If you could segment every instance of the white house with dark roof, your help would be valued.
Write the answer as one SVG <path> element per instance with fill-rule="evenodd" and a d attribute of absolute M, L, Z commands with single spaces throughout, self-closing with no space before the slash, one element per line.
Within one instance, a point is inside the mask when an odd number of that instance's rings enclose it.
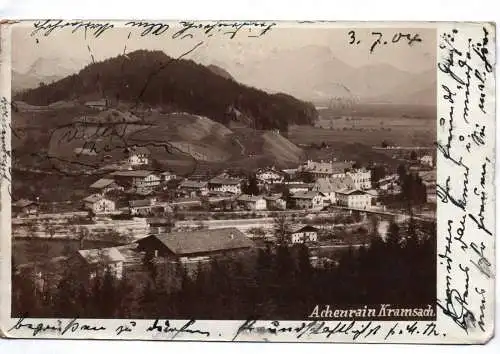
<path fill-rule="evenodd" d="M 116 206 L 114 201 L 104 197 L 100 194 L 94 194 L 84 198 L 84 207 L 89 210 L 96 214 L 105 214 L 112 213 L 116 211 Z"/>
<path fill-rule="evenodd" d="M 237 194 L 241 194 L 241 188 L 242 180 L 238 178 L 234 178 L 223 176 L 218 176 L 211 179 L 208 184 L 209 191 L 215 192 L 228 193 Z"/>
<path fill-rule="evenodd" d="M 241 194 L 237 199 L 238 204 L 242 205 L 245 209 L 250 210 L 266 210 L 267 206 L 267 203 L 264 197 L 260 196 L 254 196 L 245 194 Z"/>
<path fill-rule="evenodd" d="M 104 194 L 114 190 L 119 190 L 123 191 L 125 189 L 124 188 L 116 183 L 114 179 L 101 178 L 95 182 L 90 186 L 90 189 L 98 193 Z"/>
<path fill-rule="evenodd" d="M 174 232 L 163 234 L 154 234 L 137 241 L 138 245 L 138 250 L 148 253 L 157 257 L 163 257 L 173 259 L 182 263 L 194 263 L 211 260 L 211 258 L 233 254 L 237 252 L 249 250 L 254 247 L 254 243 L 240 231 L 235 228 L 221 228 L 223 229 L 203 230 L 198 230 L 186 232 Z"/>
<path fill-rule="evenodd" d="M 169 171 L 165 171 L 160 174 L 161 180 L 163 182 L 168 182 L 168 181 L 176 179 L 177 177 L 173 172 Z"/>
<path fill-rule="evenodd" d="M 361 190 L 355 189 L 345 189 L 336 192 L 337 196 L 337 205 L 355 209 L 367 209 L 371 208 L 372 200 L 372 195 Z"/>
<path fill-rule="evenodd" d="M 193 197 L 196 196 L 203 196 L 208 194 L 208 183 L 204 181 L 198 181 L 186 179 L 179 184 L 178 189 Z"/>
<path fill-rule="evenodd" d="M 324 208 L 324 196 L 322 193 L 315 191 L 310 191 L 306 192 L 299 192 L 294 194 L 290 196 L 296 208 L 301 209 L 309 209 L 316 210 Z"/>
<path fill-rule="evenodd" d="M 110 272 L 111 275 L 117 279 L 122 279 L 125 258 L 116 247 L 109 248 L 78 250 L 76 260 L 80 261 L 82 265 L 86 268 L 91 279 L 97 276 L 103 276 L 106 272 Z"/>
<path fill-rule="evenodd" d="M 291 229 L 291 243 L 294 244 L 313 242 L 317 242 L 318 238 L 318 229 L 312 226 L 308 225 L 297 225 Z"/>
<path fill-rule="evenodd" d="M 160 176 L 148 170 L 125 170 L 121 171 L 115 171 L 109 175 L 118 183 L 126 187 L 130 187 L 139 189 L 142 188 L 152 188 L 160 185 L 161 181 Z"/>
<path fill-rule="evenodd" d="M 260 169 L 256 171 L 256 177 L 259 183 L 262 184 L 278 184 L 283 182 L 284 180 L 284 174 L 273 167 Z"/>
<path fill-rule="evenodd" d="M 147 165 L 149 162 L 150 154 L 150 150 L 145 147 L 139 146 L 135 146 L 130 148 L 129 149 L 129 154 L 128 159 L 127 161 L 130 166 L 136 166 Z"/>

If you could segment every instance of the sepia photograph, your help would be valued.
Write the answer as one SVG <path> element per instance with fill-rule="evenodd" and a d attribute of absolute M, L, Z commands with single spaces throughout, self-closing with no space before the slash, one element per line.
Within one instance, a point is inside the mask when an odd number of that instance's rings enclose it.
<path fill-rule="evenodd" d="M 429 27 L 339 27 L 313 24 L 287 25 L 265 22 L 199 24 L 187 21 L 172 24 L 138 21 L 93 25 L 51 20 L 11 27 L 11 206 L 11 317 L 23 318 L 257 320 L 320 320 L 434 321 L 437 313 L 437 130 L 438 124 L 437 29 Z"/>

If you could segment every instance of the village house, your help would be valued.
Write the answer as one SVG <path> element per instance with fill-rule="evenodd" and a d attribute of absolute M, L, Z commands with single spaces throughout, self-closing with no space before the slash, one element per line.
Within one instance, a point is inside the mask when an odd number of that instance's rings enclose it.
<path fill-rule="evenodd" d="M 129 156 L 127 161 L 130 166 L 137 166 L 146 165 L 149 163 L 150 151 L 145 147 L 138 146 L 140 147 L 138 147 L 134 146 L 129 149 Z"/>
<path fill-rule="evenodd" d="M 337 198 L 337 205 L 349 208 L 358 209 L 367 209 L 371 208 L 372 202 L 372 196 L 364 191 L 356 189 L 345 189 L 336 192 Z"/>
<path fill-rule="evenodd" d="M 86 273 L 91 280 L 97 276 L 103 277 L 107 271 L 116 279 L 122 279 L 124 266 L 125 258 L 116 247 L 109 248 L 78 250 L 77 256 L 71 259 L 81 264 L 78 264 L 86 270 Z"/>
<path fill-rule="evenodd" d="M 300 167 L 301 171 L 309 172 L 316 178 L 321 178 L 344 177 L 347 171 L 351 170 L 354 162 L 344 161 L 345 162 L 330 161 L 326 162 L 322 161 L 318 162 L 310 160 L 307 160 L 305 164 Z"/>
<path fill-rule="evenodd" d="M 83 200 L 85 209 L 92 211 L 96 215 L 102 214 L 106 214 L 115 212 L 116 208 L 115 201 L 108 199 L 103 196 L 99 194 L 95 194 L 87 197 Z"/>
<path fill-rule="evenodd" d="M 177 176 L 173 173 L 169 171 L 165 171 L 160 174 L 161 178 L 161 182 L 168 182 L 172 180 L 175 180 Z"/>
<path fill-rule="evenodd" d="M 242 180 L 237 178 L 233 178 L 221 176 L 218 176 L 213 178 L 209 181 L 208 186 L 209 190 L 213 192 L 229 193 L 236 194 L 241 194 L 241 188 Z"/>
<path fill-rule="evenodd" d="M 313 242 L 317 242 L 318 238 L 318 229 L 312 226 L 308 225 L 299 225 L 291 229 L 291 243 L 294 244 Z"/>
<path fill-rule="evenodd" d="M 430 155 L 425 155 L 420 158 L 420 163 L 424 166 L 433 167 L 434 163 L 433 162 L 433 157 Z"/>
<path fill-rule="evenodd" d="M 284 175 L 273 167 L 269 168 L 259 169 L 256 174 L 257 181 L 261 184 L 278 184 L 283 182 L 284 180 Z"/>
<path fill-rule="evenodd" d="M 107 99 L 104 98 L 99 100 L 93 101 L 88 101 L 84 103 L 84 105 L 90 108 L 102 111 L 106 109 L 110 106 L 110 101 Z"/>
<path fill-rule="evenodd" d="M 364 190 L 365 189 L 369 189 L 372 187 L 371 180 L 371 171 L 370 171 L 366 169 L 358 169 L 350 171 L 349 171 L 345 174 L 350 177 L 351 177 L 354 183 L 355 188 L 358 189 Z"/>
<path fill-rule="evenodd" d="M 21 199 L 17 201 L 12 203 L 12 213 L 19 216 L 22 215 L 33 215 L 37 214 L 39 209 L 38 207 L 38 203 L 37 202 L 25 199 Z"/>
<path fill-rule="evenodd" d="M 103 195 L 111 191 L 117 190 L 118 191 L 122 191 L 125 189 L 124 188 L 116 183 L 114 179 L 110 179 L 102 178 L 94 182 L 90 187 L 90 189 L 94 191 L 92 192 L 103 194 Z"/>
<path fill-rule="evenodd" d="M 254 243 L 236 228 L 221 228 L 223 229 L 203 230 L 198 230 L 186 232 L 175 232 L 151 235 L 137 241 L 139 250 L 156 257 L 164 257 L 183 264 L 205 262 L 213 258 L 235 255 L 249 250 L 254 247 Z"/>
<path fill-rule="evenodd" d="M 238 204 L 244 207 L 245 209 L 250 210 L 266 210 L 267 206 L 266 200 L 261 196 L 254 196 L 243 194 L 242 193 L 237 199 Z"/>
<path fill-rule="evenodd" d="M 336 191 L 348 188 L 354 189 L 354 182 L 350 176 L 343 176 L 345 177 L 325 178 L 319 178 L 315 183 L 311 189 L 313 191 L 320 192 L 323 196 L 323 200 L 324 204 L 336 204 Z"/>
<path fill-rule="evenodd" d="M 191 197 L 202 196 L 204 196 L 208 194 L 208 183 L 204 181 L 197 181 L 185 179 L 179 184 L 178 189 L 180 190 Z"/>
<path fill-rule="evenodd" d="M 186 198 L 179 198 L 174 200 L 170 202 L 170 206 L 174 208 L 185 209 L 194 207 L 198 207 L 202 205 L 201 199 L 196 197 L 190 197 Z"/>
<path fill-rule="evenodd" d="M 429 171 L 420 171 L 418 176 L 422 179 L 422 183 L 426 186 L 427 201 L 430 203 L 436 203 L 437 193 L 437 180 L 436 169 Z"/>
<path fill-rule="evenodd" d="M 159 185 L 161 181 L 160 177 L 154 173 L 150 171 L 146 170 L 125 170 L 121 171 L 116 171 L 110 174 L 111 178 L 112 176 L 118 184 L 123 186 L 126 188 L 134 188 L 138 189 L 149 188 L 153 188 Z"/>
<path fill-rule="evenodd" d="M 159 234 L 163 233 L 170 232 L 170 231 L 174 225 L 174 221 L 172 219 L 164 217 L 155 217 L 153 218 L 149 218 L 147 221 L 148 226 L 151 234 Z"/>
<path fill-rule="evenodd" d="M 314 210 L 322 209 L 324 206 L 323 201 L 325 196 L 321 193 L 316 191 L 309 191 L 307 192 L 298 192 L 290 196 L 293 202 L 295 207 L 299 209 Z"/>
<path fill-rule="evenodd" d="M 267 204 L 267 208 L 270 210 L 286 210 L 287 206 L 287 201 L 282 198 L 282 194 L 280 194 L 282 193 L 264 196 L 264 200 L 265 199 Z"/>
<path fill-rule="evenodd" d="M 164 205 L 158 204 L 156 198 L 149 198 L 145 199 L 131 200 L 129 201 L 129 205 L 130 215 L 135 216 L 140 215 L 138 216 L 143 216 L 148 215 L 154 212 L 158 212 L 163 213 L 165 210 Z"/>

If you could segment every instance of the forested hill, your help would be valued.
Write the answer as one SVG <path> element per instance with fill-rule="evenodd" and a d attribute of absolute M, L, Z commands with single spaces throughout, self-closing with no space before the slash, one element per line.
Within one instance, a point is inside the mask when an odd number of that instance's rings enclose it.
<path fill-rule="evenodd" d="M 312 124 L 318 115 L 313 105 L 283 94 L 269 94 L 263 91 L 243 85 L 215 73 L 207 67 L 197 64 L 190 60 L 176 60 L 159 51 L 139 50 L 131 53 L 88 65 L 77 74 L 69 76 L 56 82 L 23 92 L 17 95 L 16 99 L 35 105 L 46 105 L 57 101 L 95 99 L 105 97 L 113 101 L 137 102 L 154 107 L 161 107 L 206 116 L 225 125 L 237 115 L 245 114 L 245 120 L 250 123 L 257 129 L 286 129 L 289 124 Z"/>

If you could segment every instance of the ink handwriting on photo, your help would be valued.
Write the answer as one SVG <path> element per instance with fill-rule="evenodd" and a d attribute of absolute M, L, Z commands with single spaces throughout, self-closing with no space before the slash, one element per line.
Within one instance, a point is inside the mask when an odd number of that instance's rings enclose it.
<path fill-rule="evenodd" d="M 140 37 L 152 36 L 156 37 L 161 36 L 168 36 L 169 39 L 182 39 L 210 37 L 217 35 L 230 39 L 240 36 L 251 38 L 258 38 L 267 34 L 276 26 L 276 22 L 258 21 L 210 21 L 206 22 L 196 21 L 162 22 L 154 22 L 135 20 L 124 23 L 122 28 L 129 28 L 133 30 L 137 30 Z M 38 36 L 47 37 L 57 32 L 64 30 L 69 30 L 72 34 L 83 32 L 86 37 L 99 38 L 120 27 L 110 22 L 81 20 L 70 21 L 51 19 L 38 20 L 33 23 L 33 30 L 30 35 L 38 38 Z"/>
<path fill-rule="evenodd" d="M 476 40 L 469 38 L 461 38 L 461 33 L 456 28 L 440 37 L 439 49 L 441 53 L 437 69 L 443 74 L 438 95 L 444 100 L 446 114 L 439 119 L 439 125 L 445 138 L 437 143 L 438 152 L 449 163 L 446 177 L 437 183 L 437 191 L 438 203 L 450 205 L 449 212 L 456 215 L 447 220 L 447 233 L 444 237 L 445 243 L 438 251 L 438 259 L 444 273 L 438 273 L 445 278 L 445 295 L 438 300 L 438 308 L 468 334 L 474 327 L 486 332 L 485 315 L 488 293 L 487 288 L 478 285 L 481 278 L 486 280 L 493 278 L 492 263 L 489 259 L 489 236 L 493 236 L 489 226 L 487 208 L 490 201 L 488 181 L 490 167 L 490 159 L 484 148 L 488 142 L 486 125 L 481 122 L 482 114 L 486 114 L 487 100 L 484 92 L 490 80 L 490 61 L 488 54 L 489 32 L 483 27 L 483 38 Z"/>
<path fill-rule="evenodd" d="M 354 30 L 350 30 L 347 32 L 348 38 L 348 44 L 357 46 L 368 42 L 369 48 L 369 53 L 372 55 L 377 47 L 400 44 L 405 43 L 409 46 L 412 46 L 423 41 L 421 37 L 419 33 L 411 33 L 395 32 L 391 34 L 385 34 L 381 32 L 373 31 L 368 38 L 363 38 Z"/>

